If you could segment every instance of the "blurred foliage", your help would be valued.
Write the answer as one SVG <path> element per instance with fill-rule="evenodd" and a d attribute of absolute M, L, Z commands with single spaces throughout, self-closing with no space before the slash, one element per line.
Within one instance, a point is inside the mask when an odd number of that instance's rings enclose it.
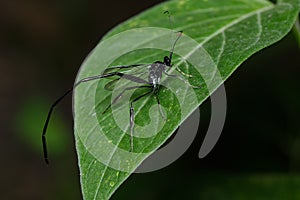
<path fill-rule="evenodd" d="M 37 137 L 37 133 L 42 133 L 43 128 L 47 114 L 49 110 L 49 106 L 52 102 L 49 101 L 37 96 L 33 95 L 23 101 L 21 105 L 17 105 L 20 107 L 18 110 L 15 121 L 13 121 L 14 126 L 16 130 L 15 131 L 21 135 L 18 136 L 22 143 L 29 145 L 27 147 L 32 149 L 40 155 L 42 148 L 41 137 Z M 61 155 L 64 151 L 66 146 L 68 146 L 68 139 L 67 134 L 71 134 L 70 129 L 66 128 L 64 121 L 59 111 L 53 113 L 53 119 L 49 125 L 48 129 L 47 142 L 51 155 Z"/>
<path fill-rule="evenodd" d="M 292 174 L 288 175 L 278 174 L 257 174 L 253 173 L 247 174 L 239 173 L 205 172 L 198 172 L 190 173 L 184 172 L 177 174 L 172 179 L 172 185 L 169 184 L 172 174 L 165 171 L 163 172 L 157 172 L 147 175 L 147 179 L 142 177 L 134 176 L 133 180 L 129 179 L 128 184 L 120 188 L 113 196 L 112 200 L 123 199 L 128 199 L 137 200 L 142 198 L 146 200 L 181 199 L 186 199 L 225 200 L 266 200 L 270 199 L 275 200 L 282 200 L 286 199 L 291 200 L 298 200 L 300 197 L 299 185 L 300 187 L 300 176 Z"/>

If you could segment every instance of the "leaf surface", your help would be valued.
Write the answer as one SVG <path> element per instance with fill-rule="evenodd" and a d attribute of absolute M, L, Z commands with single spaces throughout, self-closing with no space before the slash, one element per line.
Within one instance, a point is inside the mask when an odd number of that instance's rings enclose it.
<path fill-rule="evenodd" d="M 278 41 L 290 31 L 299 11 L 299 0 L 281 0 L 275 4 L 262 0 L 225 0 L 221 1 L 201 0 L 175 0 L 160 4 L 130 19 L 111 30 L 100 42 L 81 66 L 77 80 L 87 77 L 101 74 L 107 67 L 145 63 L 152 63 L 158 60 L 162 61 L 163 57 L 169 54 L 168 50 L 178 35 L 172 31 L 168 31 L 166 28 L 185 32 L 176 45 L 172 62 L 185 73 L 194 76 L 187 79 L 191 85 L 200 85 L 201 89 L 192 89 L 180 80 L 169 81 L 164 77 L 166 85 L 160 89 L 158 96 L 168 120 L 164 121 L 159 111 L 156 100 L 153 96 L 142 98 L 134 104 L 135 116 L 135 136 L 133 142 L 134 151 L 130 153 L 129 100 L 144 93 L 147 89 L 140 89 L 124 94 L 119 103 L 113 104 L 107 113 L 102 113 L 116 96 L 123 90 L 125 86 L 130 86 L 133 82 L 121 79 L 117 83 L 113 82 L 116 88 L 112 91 L 105 90 L 105 85 L 113 78 L 87 82 L 78 86 L 74 92 L 74 101 L 73 105 L 75 125 L 74 129 L 79 163 L 82 192 L 85 200 L 108 199 L 139 165 L 146 158 L 169 138 L 183 121 L 230 76 L 241 63 L 256 52 Z M 143 73 L 142 69 L 135 69 L 124 72 L 138 75 L 146 79 L 148 73 Z M 171 12 L 171 24 L 166 15 L 162 14 L 166 10 Z M 168 86 L 175 85 L 172 90 Z"/>

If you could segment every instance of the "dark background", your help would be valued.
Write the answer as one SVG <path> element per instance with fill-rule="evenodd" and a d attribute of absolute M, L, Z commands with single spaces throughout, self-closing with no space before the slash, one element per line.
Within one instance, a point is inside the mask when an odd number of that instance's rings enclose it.
<path fill-rule="evenodd" d="M 40 135 L 49 105 L 72 85 L 80 65 L 84 59 L 105 33 L 116 25 L 160 1 L 156 0 L 140 1 L 118 0 L 102 1 L 35 1 L 10 0 L 0 2 L 0 64 L 1 68 L 0 89 L 1 93 L 0 104 L 0 160 L 0 199 L 75 199 L 81 199 L 77 162 L 72 131 L 71 97 L 67 98 L 57 110 L 49 130 L 49 150 L 51 154 L 51 166 L 46 166 L 43 161 Z M 300 110 L 299 51 L 296 41 L 291 33 L 281 41 L 254 55 L 241 66 L 225 84 L 228 102 L 226 123 L 220 139 L 213 151 L 204 159 L 198 159 L 198 152 L 210 118 L 210 102 L 205 102 L 201 108 L 201 120 L 199 134 L 188 151 L 172 165 L 159 171 L 145 174 L 135 174 L 127 180 L 115 194 L 113 199 L 225 199 L 300 199 L 298 189 L 300 185 L 300 139 L 299 116 Z"/>

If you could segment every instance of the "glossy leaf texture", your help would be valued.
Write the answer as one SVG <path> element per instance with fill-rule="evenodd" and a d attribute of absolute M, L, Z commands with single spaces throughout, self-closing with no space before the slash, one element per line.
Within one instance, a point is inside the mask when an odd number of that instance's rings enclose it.
<path fill-rule="evenodd" d="M 74 93 L 74 100 L 73 105 L 75 126 L 74 131 L 79 162 L 80 176 L 83 198 L 87 200 L 101 200 L 108 199 L 139 165 L 146 158 L 163 144 L 174 132 L 186 118 L 230 76 L 241 63 L 256 52 L 280 40 L 290 31 L 299 11 L 299 0 L 282 0 L 274 4 L 268 1 L 260 0 L 249 1 L 245 0 L 176 0 L 163 3 L 147 10 L 112 29 L 100 42 L 83 63 L 77 77 L 77 81 L 83 78 L 101 74 L 106 67 L 145 63 L 152 63 L 158 60 L 162 61 L 163 57 L 169 54 L 168 49 L 181 30 L 185 32 L 176 45 L 173 60 L 174 65 L 178 64 L 179 69 L 193 77 L 185 77 L 191 85 L 201 85 L 200 89 L 187 88 L 187 84 L 180 80 L 174 82 L 176 90 L 168 89 L 167 85 L 159 90 L 159 97 L 167 120 L 163 119 L 159 111 L 156 100 L 152 95 L 141 99 L 134 104 L 135 116 L 135 135 L 133 143 L 134 150 L 130 153 L 129 100 L 144 93 L 148 89 L 139 89 L 123 96 L 118 103 L 112 105 L 111 109 L 103 113 L 114 97 L 123 90 L 125 86 L 131 86 L 131 81 L 121 79 L 107 85 L 113 78 L 101 79 L 84 83 L 77 87 Z M 124 70 L 124 73 L 138 74 L 147 80 L 147 70 L 144 65 L 130 70 Z M 163 12 L 167 10 L 171 15 L 171 21 Z M 188 59 L 196 52 L 194 61 Z M 168 32 L 166 28 L 174 30 Z M 164 42 L 166 46 L 159 46 Z M 191 37 L 194 41 L 187 39 Z M 165 82 L 169 80 L 164 77 Z"/>

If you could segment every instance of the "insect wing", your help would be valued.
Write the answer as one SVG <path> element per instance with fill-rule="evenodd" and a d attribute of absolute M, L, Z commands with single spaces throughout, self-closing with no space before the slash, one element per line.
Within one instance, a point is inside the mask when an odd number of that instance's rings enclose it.
<path fill-rule="evenodd" d="M 107 83 L 104 87 L 106 90 L 112 91 L 115 87 L 116 83 L 120 80 L 120 78 L 116 78 L 118 79 L 115 79 Z"/>
<path fill-rule="evenodd" d="M 136 65 L 121 66 L 117 66 L 106 68 L 103 73 L 104 74 L 106 74 L 114 72 L 124 72 L 122 73 L 130 71 L 142 70 L 140 69 L 147 66 L 150 64 L 134 64 Z"/>
<path fill-rule="evenodd" d="M 115 72 L 119 72 L 127 75 L 131 75 L 139 77 L 145 79 L 145 74 L 148 74 L 148 66 L 150 66 L 150 64 L 135 64 L 137 65 L 122 66 L 110 67 L 106 69 L 105 70 L 103 74 L 109 74 Z M 105 89 L 109 91 L 113 91 L 115 89 L 116 85 L 121 78 L 121 77 L 116 78 L 115 76 L 107 79 L 113 79 L 107 83 L 104 87 Z M 128 80 L 122 79 L 122 81 L 118 87 L 122 87 L 122 86 L 126 85 Z"/>

